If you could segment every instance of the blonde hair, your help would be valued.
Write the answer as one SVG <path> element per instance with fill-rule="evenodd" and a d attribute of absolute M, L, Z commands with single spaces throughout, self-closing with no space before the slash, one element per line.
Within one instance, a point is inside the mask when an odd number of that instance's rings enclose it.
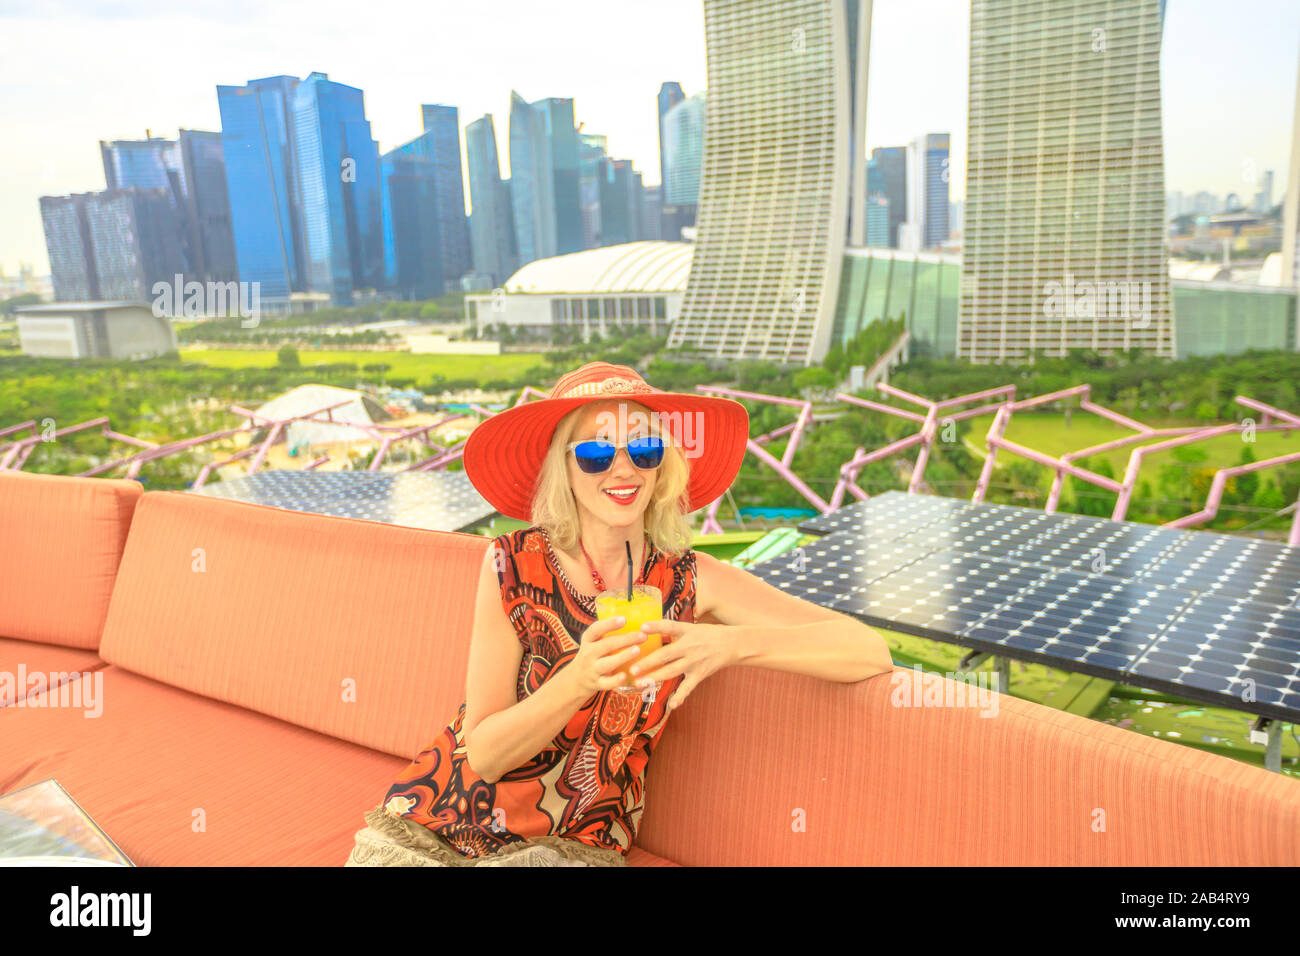
<path fill-rule="evenodd" d="M 587 406 L 583 405 L 569 412 L 556 427 L 547 453 L 542 462 L 531 509 L 532 523 L 544 528 L 555 546 L 567 551 L 577 548 L 581 527 L 575 498 L 569 479 L 567 466 L 568 446 L 581 414 Z M 657 470 L 654 492 L 642 518 L 646 535 L 655 548 L 673 559 L 690 549 L 691 529 L 687 514 L 689 500 L 686 492 L 689 479 L 689 463 L 670 433 L 665 433 L 665 457 Z M 624 404 L 649 412 L 637 403 L 628 401 Z"/>

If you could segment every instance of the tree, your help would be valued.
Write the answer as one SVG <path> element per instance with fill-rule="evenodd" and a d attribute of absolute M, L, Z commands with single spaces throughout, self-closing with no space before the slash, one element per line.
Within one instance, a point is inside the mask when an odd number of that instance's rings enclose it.
<path fill-rule="evenodd" d="M 284 367 L 299 367 L 301 364 L 297 349 L 292 346 L 286 345 L 277 350 L 277 365 Z"/>
<path fill-rule="evenodd" d="M 1247 472 L 1238 474 L 1232 482 L 1234 493 L 1233 497 L 1240 503 L 1249 503 L 1254 497 L 1258 489 L 1259 479 L 1259 472 Z M 1237 464 L 1250 464 L 1257 460 L 1249 444 L 1244 444 Z"/>
<path fill-rule="evenodd" d="M 1252 507 L 1273 512 L 1281 510 L 1287 503 L 1282 493 L 1270 478 L 1256 493 L 1251 501 Z"/>
<path fill-rule="evenodd" d="M 835 374 L 824 368 L 812 366 L 800 370 L 794 374 L 793 384 L 800 392 L 820 390 L 826 391 L 833 389 L 837 381 Z"/>

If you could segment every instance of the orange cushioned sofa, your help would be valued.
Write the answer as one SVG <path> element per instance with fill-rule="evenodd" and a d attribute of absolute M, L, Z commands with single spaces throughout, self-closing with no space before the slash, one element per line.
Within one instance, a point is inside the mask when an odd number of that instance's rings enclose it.
<path fill-rule="evenodd" d="M 54 776 L 135 863 L 142 865 L 342 865 L 364 820 L 399 770 L 447 724 L 463 699 L 476 573 L 488 538 L 296 512 L 181 492 L 143 492 L 135 481 L 0 472 L 0 673 L 65 673 L 50 686 L 0 702 L 0 794 Z M 1149 738 L 1012 697 L 1001 697 L 995 717 L 972 708 L 895 706 L 897 681 L 910 701 L 910 670 L 847 685 L 739 666 L 712 675 L 673 716 L 648 770 L 646 807 L 631 865 L 937 864 L 1300 865 L 1300 782 L 1216 755 Z M 75 681 L 103 675 L 98 717 L 79 706 L 55 706 Z"/>

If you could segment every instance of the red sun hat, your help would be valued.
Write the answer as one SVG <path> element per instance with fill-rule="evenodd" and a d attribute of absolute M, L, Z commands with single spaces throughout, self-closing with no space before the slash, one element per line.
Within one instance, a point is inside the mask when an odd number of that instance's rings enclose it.
<path fill-rule="evenodd" d="M 559 423 L 571 410 L 596 401 L 625 398 L 654 412 L 694 414 L 701 452 L 689 459 L 688 513 L 708 505 L 725 492 L 739 472 L 749 435 L 749 416 L 743 404 L 727 398 L 668 392 L 653 388 L 630 367 L 593 361 L 559 378 L 547 398 L 518 405 L 486 419 L 474 429 L 466 443 L 463 458 L 465 472 L 479 493 L 502 515 L 531 522 L 532 503 L 542 464 Z M 683 436 L 674 435 L 680 448 Z"/>

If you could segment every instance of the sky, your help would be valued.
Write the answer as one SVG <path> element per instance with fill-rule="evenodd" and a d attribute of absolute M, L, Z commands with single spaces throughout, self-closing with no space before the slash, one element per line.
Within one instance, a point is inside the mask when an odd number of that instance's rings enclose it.
<path fill-rule="evenodd" d="M 421 103 L 457 105 L 461 126 L 492 112 L 505 174 L 510 90 L 530 100 L 571 96 L 584 131 L 606 134 L 612 156 L 632 159 L 649 186 L 659 181 L 655 97 L 662 81 L 677 80 L 689 96 L 707 87 L 702 0 L 365 0 L 0 0 L 0 270 L 12 275 L 23 261 L 49 272 L 37 197 L 105 188 L 98 141 L 176 135 L 178 128 L 219 130 L 216 85 L 238 85 L 258 76 L 319 72 L 363 90 L 373 136 L 383 152 L 419 135 Z M 1275 203 L 1286 185 L 1300 40 L 1300 3 L 1295 0 L 1168 0 L 1161 66 L 1167 190 L 1255 193 L 1249 178 L 1273 169 Z M 868 146 L 900 145 L 928 131 L 951 133 L 951 198 L 963 198 L 967 111 L 969 0 L 875 0 L 868 100 Z"/>

